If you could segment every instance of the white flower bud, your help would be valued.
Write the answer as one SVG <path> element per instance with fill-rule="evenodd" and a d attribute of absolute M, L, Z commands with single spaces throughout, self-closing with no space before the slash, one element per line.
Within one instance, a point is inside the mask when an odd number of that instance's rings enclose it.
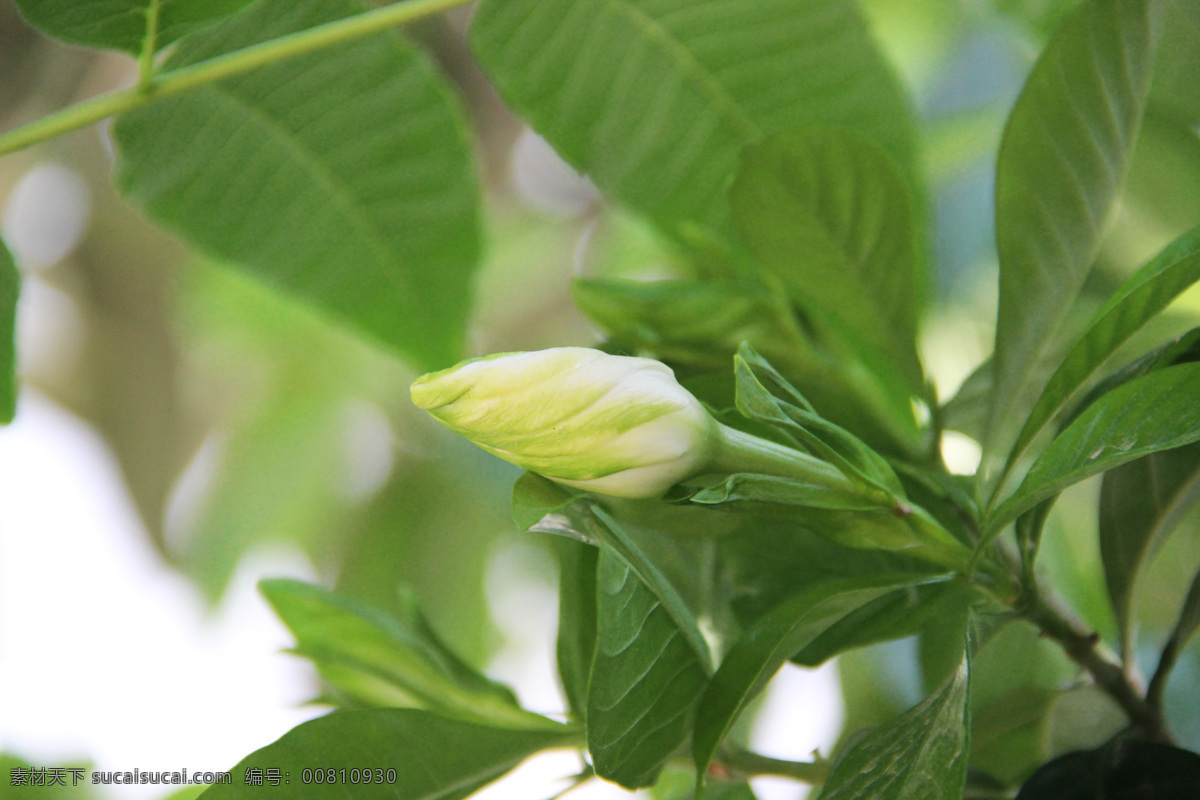
<path fill-rule="evenodd" d="M 452 368 L 420 377 L 411 386 L 412 401 L 453 430 L 499 458 L 567 485 L 616 497 L 657 497 L 679 481 L 699 473 L 709 462 L 717 437 L 717 424 L 693 395 L 678 384 L 671 369 L 654 360 L 610 355 L 588 348 L 556 348 L 533 352 L 502 354 L 464 362 Z"/>

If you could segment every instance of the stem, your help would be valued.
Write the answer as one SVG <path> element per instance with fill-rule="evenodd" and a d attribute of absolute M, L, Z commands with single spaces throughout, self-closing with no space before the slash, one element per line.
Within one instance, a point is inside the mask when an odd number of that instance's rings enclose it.
<path fill-rule="evenodd" d="M 110 116 L 146 105 L 152 101 L 287 59 L 353 40 L 464 4 L 471 0 L 408 0 L 399 3 L 284 36 L 195 64 L 163 73 L 147 83 L 110 92 L 72 106 L 0 135 L 0 156 L 97 122 Z"/>
<path fill-rule="evenodd" d="M 816 484 L 856 494 L 864 494 L 863 490 L 849 480 L 834 466 L 803 452 L 718 424 L 718 441 L 712 463 L 716 471 L 732 473 L 749 473 L 771 475 L 795 480 L 808 484 Z M 880 498 L 881 507 L 886 508 L 890 503 L 889 498 Z"/>
<path fill-rule="evenodd" d="M 144 93 L 151 88 L 154 77 L 154 58 L 157 47 L 157 36 L 159 24 L 160 0 L 150 0 L 146 13 L 147 23 L 147 32 L 138 61 L 139 72 L 137 85 L 139 90 Z"/>
<path fill-rule="evenodd" d="M 1100 651 L 1100 637 L 1072 618 L 1057 599 L 1044 597 L 1034 586 L 1034 591 L 1028 592 L 1025 598 L 1026 606 L 1021 610 L 1024 616 L 1039 627 L 1044 634 L 1058 642 L 1069 657 L 1087 670 L 1095 681 L 1096 685 L 1120 705 L 1134 726 L 1142 730 L 1153 741 L 1168 743 L 1173 741 L 1160 710 L 1142 697 L 1126 672 L 1119 664 Z"/>
<path fill-rule="evenodd" d="M 828 777 L 830 770 L 829 763 L 821 758 L 812 762 L 797 762 L 773 758 L 743 750 L 731 750 L 721 752 L 716 763 L 730 772 L 730 777 L 744 778 L 762 775 L 779 776 L 814 785 L 823 784 Z"/>
<path fill-rule="evenodd" d="M 1167 682 L 1180 654 L 1197 627 L 1197 610 L 1200 606 L 1200 572 L 1194 579 L 1181 611 L 1180 616 L 1171 634 L 1162 651 L 1159 663 L 1149 685 L 1146 698 L 1147 702 L 1157 713 L 1161 713 Z"/>

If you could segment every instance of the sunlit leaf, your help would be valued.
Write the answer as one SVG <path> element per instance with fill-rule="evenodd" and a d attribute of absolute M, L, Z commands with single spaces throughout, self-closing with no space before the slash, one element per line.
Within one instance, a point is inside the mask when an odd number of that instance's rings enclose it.
<path fill-rule="evenodd" d="M 915 349 L 918 290 L 912 207 L 904 180 L 883 151 L 869 141 L 843 129 L 816 127 L 779 134 L 746 148 L 729 197 L 737 230 L 756 258 L 786 287 L 792 299 L 810 315 L 818 330 L 842 356 L 860 360 L 879 380 L 874 391 L 889 403 L 897 422 L 913 427 L 909 398 L 924 391 L 922 371 Z"/>
<path fill-rule="evenodd" d="M 1095 317 L 1092 323 L 1068 353 L 1046 386 L 1029 416 L 1013 449 L 1010 460 L 1017 458 L 1091 374 L 1133 334 L 1200 278 L 1200 228 L 1195 228 L 1179 238 L 1129 278 Z"/>
<path fill-rule="evenodd" d="M 393 32 L 279 63 L 175 96 L 121 116 L 113 129 L 119 153 L 117 182 L 125 196 L 154 219 L 203 249 L 371 334 L 425 368 L 446 367 L 459 357 L 478 246 L 475 174 L 461 113 L 444 80 L 420 51 Z M 351 0 L 265 0 L 219 26 L 182 43 L 168 64 L 182 66 L 354 13 Z"/>
<path fill-rule="evenodd" d="M 1082 4 L 1062 22 L 1037 62 L 1010 117 L 1002 141 L 997 169 L 996 221 L 1000 268 L 1000 293 L 995 356 L 995 386 L 986 448 L 989 459 L 1002 459 L 1043 385 L 1034 369 L 1050 349 L 1089 272 L 1112 215 L 1139 130 L 1149 88 L 1154 50 L 1153 28 L 1156 0 L 1098 0 Z"/>
<path fill-rule="evenodd" d="M 911 172 L 913 153 L 911 116 L 901 88 L 871 39 L 857 4 L 843 0 L 714 0 L 699 4 L 686 0 L 606 0 L 586 3 L 573 0 L 490 0 L 481 4 L 470 31 L 473 51 L 504 98 L 573 165 L 626 204 L 646 214 L 674 234 L 688 221 L 728 233 L 729 223 L 725 194 L 741 147 L 767 133 L 806 123 L 829 123 L 851 128 L 879 144 Z"/>

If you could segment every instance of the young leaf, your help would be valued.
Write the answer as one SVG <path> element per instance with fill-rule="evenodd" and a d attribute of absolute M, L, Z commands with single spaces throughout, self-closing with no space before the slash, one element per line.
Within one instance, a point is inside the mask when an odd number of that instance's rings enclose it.
<path fill-rule="evenodd" d="M 1200 405 L 1195 401 L 1200 394 L 1200 364 L 1188 363 L 1157 370 L 1122 385 L 1102 396 L 1067 427 L 1035 462 L 1015 494 L 996 510 L 986 526 L 989 533 L 993 534 L 1022 513 L 1065 488 L 1090 476 L 1151 453 L 1184 446 L 1200 439 Z"/>
<path fill-rule="evenodd" d="M 631 789 L 653 784 L 665 761 L 683 745 L 689 734 L 695 704 L 708 681 L 707 664 L 679 629 L 674 619 L 655 595 L 610 548 L 601 551 L 598 574 L 598 610 L 597 641 L 589 688 L 586 720 L 589 751 L 597 774 Z"/>
<path fill-rule="evenodd" d="M 473 51 L 503 97 L 573 165 L 624 203 L 649 216 L 669 232 L 680 236 L 688 221 L 728 234 L 730 226 L 725 194 L 741 146 L 773 131 L 813 122 L 847 126 L 879 144 L 910 172 L 913 165 L 912 117 L 900 85 L 875 46 L 856 3 L 845 0 L 711 0 L 700 5 L 689 0 L 610 0 L 582 3 L 571 0 L 487 0 L 481 4 L 470 29 Z"/>
<path fill-rule="evenodd" d="M 1118 467 L 1106 473 L 1102 484 L 1100 500 L 1099 539 L 1108 592 L 1117 621 L 1125 653 L 1133 653 L 1135 616 L 1133 606 L 1135 589 L 1145 564 L 1200 495 L 1200 444 L 1151 455 Z"/>
<path fill-rule="evenodd" d="M 574 745 L 579 735 L 571 729 L 547 721 L 548 729 L 527 731 L 484 726 L 415 709 L 376 709 L 338 712 L 298 725 L 277 741 L 252 753 L 232 769 L 233 784 L 215 785 L 202 794 L 203 800 L 250 800 L 270 791 L 271 785 L 251 782 L 251 771 L 279 770 L 282 778 L 290 782 L 292 794 L 313 800 L 341 800 L 351 794 L 343 780 L 300 785 L 304 771 L 328 767 L 355 769 L 371 773 L 371 783 L 364 779 L 353 787 L 352 797 L 368 800 L 461 800 L 503 775 L 531 755 L 544 749 Z M 284 786 L 279 786 L 285 795 L 290 791 Z"/>
<path fill-rule="evenodd" d="M 599 549 L 564 537 L 553 537 L 552 548 L 557 556 L 559 565 L 559 607 L 556 652 L 559 679 L 573 716 L 582 721 L 586 716 L 589 678 L 596 647 L 597 629 L 597 573 Z"/>
<path fill-rule="evenodd" d="M 1070 350 L 1046 386 L 1029 416 L 1009 456 L 1009 467 L 1013 463 L 1088 377 L 1133 334 L 1200 278 L 1200 226 L 1180 237 L 1125 281 L 1119 290 L 1097 314 L 1087 330 Z"/>
<path fill-rule="evenodd" d="M 746 148 L 729 199 L 739 234 L 760 263 L 785 286 L 791 298 L 811 316 L 819 332 L 845 357 L 861 361 L 878 379 L 875 391 L 887 401 L 897 419 L 914 428 L 909 397 L 924 393 L 924 380 L 914 344 L 918 308 L 912 209 L 906 184 L 886 154 L 869 141 L 847 130 L 812 127 L 775 135 Z"/>
<path fill-rule="evenodd" d="M 900 587 L 925 582 L 927 578 L 915 576 L 888 576 L 828 582 L 802 592 L 763 617 L 733 645 L 705 692 L 698 711 L 693 739 L 693 756 L 699 773 L 704 773 L 726 734 L 746 706 L 788 659 L 808 646 L 835 624 L 857 609 Z"/>
<path fill-rule="evenodd" d="M 1036 64 L 1012 112 L 1002 140 L 997 169 L 996 221 L 1000 268 L 1000 293 L 995 352 L 995 384 L 986 449 L 991 461 L 1003 457 L 1042 387 L 1032 366 L 1042 360 L 1084 283 L 1112 214 L 1139 129 L 1150 84 L 1153 57 L 1155 0 L 1097 0 L 1081 4 L 1062 22 Z"/>
<path fill-rule="evenodd" d="M 20 288 L 20 275 L 4 242 L 0 239 L 0 424 L 9 424 L 15 416 L 17 393 L 15 331 L 17 304 Z"/>
<path fill-rule="evenodd" d="M 448 366 L 459 356 L 478 246 L 476 178 L 461 113 L 447 86 L 423 53 L 396 34 L 389 33 L 293 59 L 170 98 L 121 116 L 113 128 L 118 149 L 117 184 L 129 200 L 198 247 L 370 333 L 426 370 Z M 263 0 L 216 28 L 183 41 L 168 66 L 179 67 L 355 13 L 358 8 L 351 0 Z"/>
<path fill-rule="evenodd" d="M 156 49 L 161 49 L 189 32 L 232 14 L 248 4 L 251 0 L 104 0 L 100 2 L 81 2 L 77 0 L 15 0 L 22 15 L 30 24 L 47 34 L 64 41 L 85 46 L 120 50 L 136 56 L 140 53 L 147 38 L 149 17 L 152 6 L 157 6 L 158 19 L 155 40 Z"/>
<path fill-rule="evenodd" d="M 820 800 L 857 800 L 870 797 L 874 800 L 956 800 L 962 796 L 967 770 L 970 717 L 967 703 L 969 687 L 969 662 L 965 655 L 960 665 L 935 693 L 905 713 L 871 732 L 852 746 L 836 763 L 821 795 Z"/>
<path fill-rule="evenodd" d="M 405 622 L 380 611 L 319 587 L 293 580 L 268 580 L 261 583 L 261 590 L 297 639 L 297 652 L 313 660 L 325 676 L 361 702 L 397 705 L 405 700 L 447 714 L 506 727 L 546 727 L 546 719 L 522 710 L 509 688 L 494 683 L 458 660 L 419 618 Z"/>

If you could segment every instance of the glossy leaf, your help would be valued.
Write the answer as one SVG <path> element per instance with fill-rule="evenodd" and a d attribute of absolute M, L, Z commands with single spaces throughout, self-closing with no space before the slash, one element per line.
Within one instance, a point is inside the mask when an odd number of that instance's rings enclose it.
<path fill-rule="evenodd" d="M 887 576 L 828 582 L 803 591 L 763 617 L 732 646 L 705 693 L 697 713 L 693 744 L 693 756 L 699 773 L 705 772 L 718 747 L 740 714 L 783 664 L 852 612 L 886 594 L 906 585 L 914 585 L 928 579 L 916 576 Z"/>
<path fill-rule="evenodd" d="M 153 218 L 200 248 L 365 331 L 427 369 L 447 366 L 459 356 L 478 245 L 476 176 L 460 110 L 442 78 L 418 49 L 391 32 L 267 67 L 158 102 L 120 117 L 113 130 L 119 153 L 116 182 L 126 197 Z M 216 28 L 182 42 L 168 66 L 179 67 L 354 13 L 358 7 L 348 0 L 264 0 Z"/>
<path fill-rule="evenodd" d="M 967 770 L 970 716 L 968 705 L 969 665 L 966 657 L 938 690 L 907 712 L 870 732 L 850 748 L 836 763 L 821 795 L 821 800 L 857 800 L 868 797 L 874 800 L 957 800 L 962 797 Z"/>
<path fill-rule="evenodd" d="M 488 0 L 480 5 L 471 29 L 472 49 L 504 99 L 571 163 L 622 202 L 647 215 L 671 233 L 682 235 L 689 221 L 727 234 L 729 226 L 725 193 L 742 146 L 770 132 L 813 122 L 843 125 L 878 143 L 910 171 L 913 165 L 913 125 L 902 89 L 871 39 L 857 4 L 843 0 L 713 0 L 700 4 L 685 0 L 610 0 L 582 3 L 571 0 Z"/>
<path fill-rule="evenodd" d="M 1026 510 L 1063 489 L 1088 477 L 1148 454 L 1187 445 L 1200 439 L 1200 403 L 1195 402 L 1200 393 L 1200 364 L 1182 364 L 1155 371 L 1124 384 L 1102 396 L 1063 431 L 1031 467 L 1020 487 L 992 516 L 987 525 L 988 531 L 993 533 Z"/>
<path fill-rule="evenodd" d="M 599 560 L 597 643 L 588 695 L 587 718 L 588 747 L 597 774 L 631 789 L 653 784 L 665 761 L 681 748 L 689 736 L 695 704 L 708 681 L 707 666 L 660 600 L 612 550 L 604 547 Z"/>
<path fill-rule="evenodd" d="M 278 769 L 291 783 L 278 789 L 287 795 L 308 800 L 340 799 L 351 795 L 346 782 L 301 783 L 304 771 L 325 767 L 370 769 L 374 780 L 377 768 L 384 770 L 384 782 L 360 783 L 353 786 L 352 796 L 366 800 L 461 800 L 506 773 L 528 757 L 544 749 L 573 745 L 579 735 L 561 724 L 540 731 L 523 731 L 484 726 L 415 709 L 373 709 L 337 712 L 299 725 L 275 742 L 252 753 L 232 769 L 233 784 L 213 786 L 202 795 L 203 800 L 238 800 L 261 797 L 272 790 L 271 784 L 247 784 L 247 770 Z M 395 770 L 395 783 L 386 783 L 388 769 Z"/>
<path fill-rule="evenodd" d="M 918 312 L 912 208 L 904 181 L 885 153 L 870 142 L 847 131 L 829 128 L 808 128 L 776 135 L 746 148 L 729 198 L 738 232 L 756 258 L 787 290 L 792 299 L 808 313 L 819 331 L 841 355 L 859 360 L 878 377 L 877 393 L 891 389 L 889 400 L 896 416 L 913 425 L 909 397 L 923 393 L 924 383 L 915 348 L 916 317 Z"/>
<path fill-rule="evenodd" d="M 16 347 L 15 334 L 17 306 L 21 279 L 12 258 L 3 241 L 0 239 L 0 424 L 8 424 L 14 418 L 17 397 L 16 362 Z"/>
<path fill-rule="evenodd" d="M 1037 62 L 1010 117 L 1003 136 L 997 168 L 996 221 L 1000 268 L 1000 293 L 995 352 L 995 384 L 986 449 L 989 459 L 1002 459 L 1043 385 L 1032 368 L 1048 353 L 1089 272 L 1112 215 L 1138 133 L 1149 89 L 1154 50 L 1153 25 L 1156 0 L 1098 0 L 1081 4 L 1060 25 Z"/>
<path fill-rule="evenodd" d="M 141 52 L 147 39 L 149 11 L 152 5 L 158 5 L 158 21 L 155 39 L 156 49 L 161 49 L 187 33 L 234 13 L 248 4 L 251 0 L 89 0 L 16 0 L 17 7 L 28 22 L 46 34 L 70 43 L 93 47 L 116 49 L 135 55 Z"/>
<path fill-rule="evenodd" d="M 1107 588 L 1126 652 L 1133 652 L 1136 617 L 1134 610 L 1135 590 L 1139 579 L 1150 558 L 1200 495 L 1200 444 L 1146 456 L 1105 473 L 1100 496 L 1099 538 Z"/>
<path fill-rule="evenodd" d="M 322 588 L 294 580 L 271 580 L 261 583 L 262 592 L 297 639 L 296 653 L 312 659 L 326 678 L 359 702 L 384 705 L 415 705 L 475 721 L 509 727 L 544 727 L 546 719 L 521 710 L 510 689 L 491 681 L 464 663 L 440 641 L 414 607 L 410 609 L 409 619 L 404 620 Z"/>
<path fill-rule="evenodd" d="M 1200 228 L 1195 228 L 1175 241 L 1128 279 L 1095 317 L 1092 323 L 1071 349 L 1047 384 L 1026 422 L 1010 455 L 1010 462 L 1020 455 L 1035 437 L 1083 384 L 1127 339 L 1183 292 L 1200 279 Z"/>

